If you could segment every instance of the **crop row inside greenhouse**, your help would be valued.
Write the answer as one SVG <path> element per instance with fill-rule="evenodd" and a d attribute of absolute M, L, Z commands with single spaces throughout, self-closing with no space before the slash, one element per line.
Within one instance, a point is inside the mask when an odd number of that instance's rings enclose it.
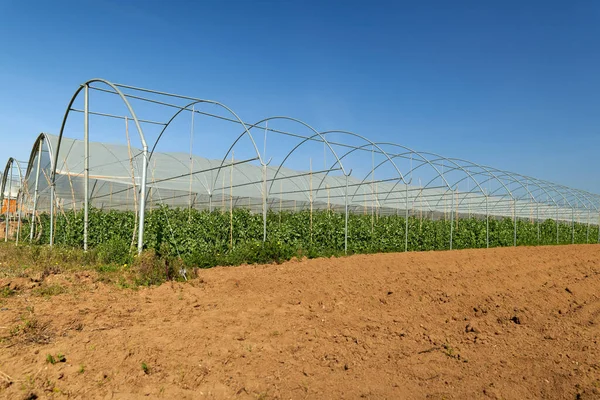
<path fill-rule="evenodd" d="M 494 219 L 466 218 L 453 221 L 427 219 L 389 215 L 384 216 L 349 214 L 347 242 L 346 243 L 344 213 L 325 211 L 273 212 L 267 214 L 267 240 L 263 242 L 263 216 L 244 209 L 235 209 L 230 212 L 186 210 L 165 207 L 149 212 L 146 217 L 145 248 L 153 249 L 163 257 L 181 259 L 189 266 L 206 267 L 244 263 L 279 261 L 301 256 L 313 257 L 360 253 L 443 250 L 521 245 L 539 245 L 585 243 L 598 243 L 598 225 L 557 223 L 553 220 L 539 221 L 516 220 L 516 225 L 510 218 Z M 134 240 L 135 216 L 134 212 L 90 210 L 89 245 L 97 251 L 102 261 L 112 263 L 127 263 L 130 259 L 130 249 Z M 69 247 L 83 247 L 83 213 L 66 212 L 56 219 L 56 244 Z M 49 219 L 46 213 L 36 228 L 36 243 L 49 244 Z M 31 228 L 26 222 L 21 228 L 22 240 L 26 241 Z"/>
<path fill-rule="evenodd" d="M 129 259 L 131 250 L 151 249 L 164 256 L 180 258 L 189 265 L 205 266 L 286 259 L 295 256 L 324 256 L 338 254 L 599 242 L 600 195 L 469 161 L 416 150 L 394 143 L 372 141 L 361 134 L 340 130 L 318 130 L 295 118 L 278 116 L 247 123 L 223 103 L 118 84 L 96 79 L 80 86 L 69 103 L 58 135 L 43 133 L 36 136 L 28 160 L 9 159 L 3 173 L 0 191 L 4 238 L 19 243 L 75 247 L 96 251 L 112 263 Z"/>

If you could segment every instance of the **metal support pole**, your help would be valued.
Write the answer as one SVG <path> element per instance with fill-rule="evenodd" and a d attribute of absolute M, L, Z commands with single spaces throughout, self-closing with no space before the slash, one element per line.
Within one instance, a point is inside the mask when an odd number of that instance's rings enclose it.
<path fill-rule="evenodd" d="M 486 248 L 489 248 L 489 220 L 488 201 L 488 196 L 486 193 L 485 197 L 486 201 Z"/>
<path fill-rule="evenodd" d="M 405 200 L 405 252 L 408 251 L 408 231 L 409 225 L 408 220 L 409 216 L 408 199 L 408 186 L 405 182 L 405 195 L 406 193 Z"/>
<path fill-rule="evenodd" d="M 517 228 L 516 209 L 516 201 L 517 200 L 513 199 L 513 213 L 514 231 L 514 237 L 513 244 L 515 248 L 517 245 Z"/>
<path fill-rule="evenodd" d="M 267 230 L 267 175 L 267 168 L 266 164 L 263 164 L 263 242 L 266 242 Z"/>
<path fill-rule="evenodd" d="M 88 251 L 88 233 L 89 211 L 89 87 L 87 84 L 84 89 L 84 234 L 84 251 Z"/>
<path fill-rule="evenodd" d="M 50 248 L 52 248 L 54 243 L 54 202 L 55 192 L 54 177 L 52 181 L 50 184 L 50 223 L 49 240 L 49 244 Z"/>
<path fill-rule="evenodd" d="M 575 240 L 575 235 L 574 214 L 574 209 L 572 206 L 572 244 L 574 244 Z"/>
<path fill-rule="evenodd" d="M 38 157 L 36 167 L 36 172 L 34 193 L 33 206 L 30 223 L 30 242 L 32 242 L 34 234 L 35 226 L 35 221 L 37 209 L 38 194 L 39 180 L 40 168 L 41 162 L 43 141 L 40 140 L 38 152 Z"/>
<path fill-rule="evenodd" d="M 537 230 L 537 242 L 539 246 L 541 239 L 540 225 L 539 212 L 539 203 L 536 203 L 536 212 Z"/>
<path fill-rule="evenodd" d="M 16 211 L 18 220 L 17 228 L 16 241 L 15 245 L 18 246 L 20 233 L 21 229 L 21 217 L 22 203 L 23 195 L 22 188 L 21 188 L 18 195 L 17 196 L 17 207 Z M 21 187 L 23 184 L 23 182 L 21 182 Z"/>
<path fill-rule="evenodd" d="M 146 144 L 143 148 L 142 177 L 139 200 L 139 221 L 138 244 L 138 254 L 141 254 L 143 249 L 143 245 L 145 222 L 146 193 L 147 183 L 148 157 L 148 148 Z"/>
<path fill-rule="evenodd" d="M 9 180 L 8 185 L 8 190 L 7 207 L 5 215 L 5 242 L 9 241 L 8 240 L 9 232 L 10 206 L 11 202 L 12 180 L 13 172 L 13 166 L 14 162 L 12 162 L 10 168 L 9 176 L 8 177 Z"/>
<path fill-rule="evenodd" d="M 588 208 L 587 225 L 586 240 L 586 244 L 590 243 L 589 242 L 590 224 L 590 211 Z"/>
<path fill-rule="evenodd" d="M 345 225 L 344 232 L 345 236 L 344 241 L 344 246 L 345 254 L 347 254 L 348 231 L 348 175 L 346 175 L 345 178 Z"/>
<path fill-rule="evenodd" d="M 450 250 L 454 249 L 453 248 L 453 242 L 454 216 L 454 191 L 452 191 L 452 195 L 451 212 L 451 218 L 450 237 Z"/>
<path fill-rule="evenodd" d="M 557 205 L 556 214 L 556 244 L 559 244 L 559 209 Z"/>

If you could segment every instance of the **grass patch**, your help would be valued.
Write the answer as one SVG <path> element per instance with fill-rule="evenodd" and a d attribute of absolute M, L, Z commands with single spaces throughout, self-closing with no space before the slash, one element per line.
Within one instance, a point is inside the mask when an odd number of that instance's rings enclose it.
<path fill-rule="evenodd" d="M 0 290 L 0 298 L 5 298 L 10 297 L 16 294 L 18 292 L 7 286 L 6 286 Z"/>
<path fill-rule="evenodd" d="M 34 295 L 48 297 L 59 295 L 64 293 L 68 290 L 66 288 L 58 284 L 45 284 L 33 290 Z"/>

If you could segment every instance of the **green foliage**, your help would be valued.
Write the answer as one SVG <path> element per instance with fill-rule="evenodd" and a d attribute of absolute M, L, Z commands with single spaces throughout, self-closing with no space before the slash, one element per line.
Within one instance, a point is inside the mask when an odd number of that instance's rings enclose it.
<path fill-rule="evenodd" d="M 54 356 L 51 354 L 47 354 L 46 358 L 46 362 L 51 364 L 53 365 L 60 362 L 66 362 L 66 358 L 64 354 L 60 353 L 59 353 L 55 356 Z"/>
<path fill-rule="evenodd" d="M 243 209 L 234 209 L 231 227 L 229 213 L 218 211 L 213 212 L 171 208 L 164 206 L 146 213 L 144 247 L 149 250 L 141 256 L 133 256 L 131 246 L 134 237 L 135 215 L 132 211 L 112 211 L 90 210 L 89 234 L 88 243 L 91 250 L 83 256 L 79 250 L 83 245 L 83 214 L 72 212 L 57 215 L 55 237 L 57 246 L 52 252 L 41 246 L 31 253 L 36 262 L 47 260 L 51 263 L 61 259 L 76 259 L 82 263 L 100 262 L 108 273 L 110 265 L 132 265 L 138 284 L 149 285 L 172 279 L 181 279 L 187 268 L 207 268 L 219 265 L 236 265 L 244 263 L 258 263 L 281 262 L 296 256 L 317 257 L 343 255 L 344 249 L 345 215 L 341 213 L 326 211 L 310 211 L 267 213 L 267 240 L 263 242 L 263 216 Z M 449 250 L 452 231 L 452 249 L 485 248 L 489 239 L 489 247 L 513 246 L 515 238 L 515 222 L 510 218 L 466 218 L 453 221 L 422 219 L 415 217 L 408 218 L 408 237 L 406 237 L 406 219 L 402 216 L 386 216 L 350 214 L 348 218 L 348 254 L 404 251 L 406 244 L 409 251 Z M 518 219 L 516 223 L 517 245 L 541 245 L 598 242 L 598 227 L 585 224 L 561 222 L 557 225 L 555 220 L 535 221 Z M 41 215 L 41 227 L 36 227 L 40 244 L 48 243 L 49 219 L 47 215 Z M 21 232 L 30 232 L 26 222 Z"/>

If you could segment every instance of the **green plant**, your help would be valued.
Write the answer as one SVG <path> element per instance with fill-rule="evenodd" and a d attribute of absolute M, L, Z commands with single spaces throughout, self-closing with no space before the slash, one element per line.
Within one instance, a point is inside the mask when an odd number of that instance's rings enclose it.
<path fill-rule="evenodd" d="M 339 212 L 302 210 L 297 212 L 285 211 L 267 213 L 267 240 L 263 242 L 263 216 L 243 209 L 234 209 L 230 218 L 229 212 L 188 210 L 163 206 L 147 212 L 145 221 L 144 252 L 141 256 L 132 256 L 131 247 L 136 217 L 133 211 L 104 211 L 91 208 L 88 243 L 91 250 L 86 253 L 82 253 L 83 213 L 67 211 L 56 216 L 55 246 L 53 251 L 41 246 L 28 246 L 20 251 L 36 265 L 44 263 L 55 264 L 101 265 L 95 269 L 106 277 L 101 280 L 114 281 L 108 273 L 132 272 L 134 286 L 159 284 L 167 280 L 183 280 L 196 268 L 208 268 L 219 265 L 237 265 L 245 263 L 279 263 L 294 257 L 327 257 L 344 255 L 345 215 Z M 452 230 L 452 249 L 485 248 L 488 242 L 490 247 L 514 246 L 515 221 L 510 218 L 489 218 L 489 232 L 486 231 L 486 220 L 483 216 L 435 220 L 410 216 L 407 222 L 403 215 L 350 214 L 348 216 L 348 254 L 404 251 L 406 242 L 408 251 L 446 250 L 450 248 L 450 234 Z M 557 222 L 550 219 L 543 221 L 517 219 L 517 245 L 539 245 L 575 243 L 596 243 L 598 239 L 598 226 L 576 223 Z M 43 214 L 40 218 L 41 228 L 40 244 L 48 243 L 49 217 Z M 408 236 L 405 229 L 408 223 Z"/>
<path fill-rule="evenodd" d="M 149 374 L 150 373 L 150 369 L 148 365 L 144 362 L 142 362 L 141 367 L 143 371 L 145 374 Z"/>
<path fill-rule="evenodd" d="M 66 362 L 66 358 L 63 353 L 59 353 L 55 356 L 54 356 L 51 354 L 47 354 L 46 358 L 46 362 L 51 364 L 53 365 L 59 362 Z"/>
<path fill-rule="evenodd" d="M 43 284 L 43 285 L 33 291 L 35 295 L 48 297 L 58 295 L 66 292 L 66 288 L 58 284 Z"/>
<path fill-rule="evenodd" d="M 11 288 L 7 286 L 6 286 L 0 290 L 0 298 L 3 297 L 5 298 L 8 297 L 15 295 L 17 292 Z"/>

